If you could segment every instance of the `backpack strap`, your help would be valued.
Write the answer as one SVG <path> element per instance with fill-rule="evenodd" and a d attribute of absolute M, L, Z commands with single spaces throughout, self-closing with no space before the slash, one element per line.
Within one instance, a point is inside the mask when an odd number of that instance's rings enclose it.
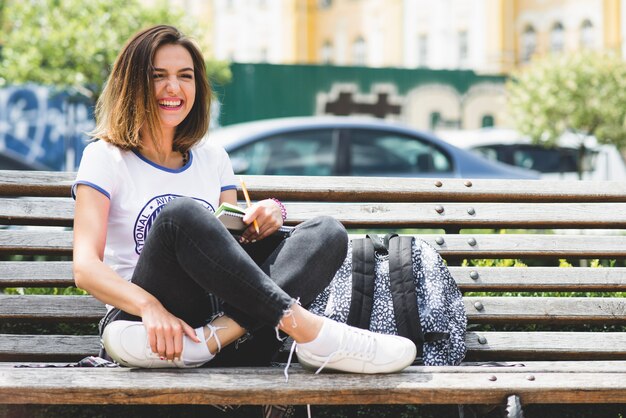
<path fill-rule="evenodd" d="M 375 253 L 382 254 L 388 254 L 388 241 L 387 237 L 388 235 L 383 238 L 380 237 L 376 234 L 369 234 L 365 236 L 371 241 L 371 242 L 373 246 Z"/>
<path fill-rule="evenodd" d="M 370 322 L 373 305 L 374 286 L 375 276 L 375 257 L 374 246 L 371 240 L 366 238 L 352 240 L 352 294 L 349 313 L 347 319 L 347 324 L 353 326 L 364 329 L 369 329 Z"/>
<path fill-rule="evenodd" d="M 422 349 L 424 338 L 420 322 L 415 285 L 412 266 L 412 246 L 413 238 L 408 236 L 398 236 L 389 238 L 389 266 L 390 286 L 398 335 L 411 339 L 415 344 L 418 350 L 418 356 L 422 356 Z"/>

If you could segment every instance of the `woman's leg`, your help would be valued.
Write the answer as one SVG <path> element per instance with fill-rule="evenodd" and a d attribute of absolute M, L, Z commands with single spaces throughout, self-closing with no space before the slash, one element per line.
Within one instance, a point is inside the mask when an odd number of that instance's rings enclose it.
<path fill-rule="evenodd" d="M 322 216 L 300 223 L 287 238 L 281 239 L 277 234 L 257 242 L 242 245 L 246 251 L 269 277 L 291 296 L 298 299 L 303 306 L 308 306 L 328 285 L 345 258 L 347 249 L 347 234 L 342 224 L 330 217 Z M 212 364 L 218 366 L 260 366 L 269 364 L 283 343 L 278 340 L 273 326 L 265 326 L 257 330 L 251 330 L 251 336 L 242 344 L 226 348 Z M 294 321 L 291 319 L 285 322 L 288 327 Z"/>
<path fill-rule="evenodd" d="M 395 371 L 405 367 L 413 361 L 415 354 L 415 347 L 410 340 L 358 330 L 314 315 L 295 303 L 293 299 L 260 269 L 215 217 L 207 213 L 193 199 L 179 198 L 169 203 L 160 214 L 151 230 L 132 279 L 157 297 L 169 311 L 194 325 L 184 314 L 188 312 L 196 312 L 197 307 L 189 306 L 191 300 L 197 300 L 188 292 L 196 286 L 206 292 L 213 292 L 226 302 L 225 312 L 240 325 L 247 329 L 254 329 L 259 323 L 274 326 L 278 325 L 299 344 L 298 356 L 310 367 L 318 365 L 339 370 L 372 373 Z M 145 346 L 145 333 L 137 341 Z M 124 331 L 122 327 L 118 327 L 118 334 Z M 123 340 L 117 334 L 117 341 Z"/>
<path fill-rule="evenodd" d="M 152 294 L 172 313 L 195 327 L 205 324 L 215 313 L 212 304 L 207 303 L 208 294 L 213 294 L 226 301 L 225 312 L 244 328 L 249 329 L 260 323 L 275 325 L 293 302 L 292 298 L 287 294 L 260 269 L 219 221 L 191 198 L 178 198 L 167 204 L 157 218 L 149 234 L 131 280 Z"/>

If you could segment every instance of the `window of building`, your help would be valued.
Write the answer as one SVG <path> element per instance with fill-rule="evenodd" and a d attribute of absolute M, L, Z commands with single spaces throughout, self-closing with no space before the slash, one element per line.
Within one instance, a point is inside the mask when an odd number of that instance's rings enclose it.
<path fill-rule="evenodd" d="M 458 31 L 458 47 L 459 67 L 463 68 L 467 66 L 467 62 L 469 54 L 468 34 L 466 30 Z"/>
<path fill-rule="evenodd" d="M 483 116 L 481 121 L 481 125 L 483 128 L 492 127 L 494 126 L 494 119 L 493 115 L 488 114 Z"/>
<path fill-rule="evenodd" d="M 418 51 L 417 63 L 418 67 L 423 67 L 427 66 L 428 54 L 428 34 L 419 34 L 417 42 L 417 53 Z"/>
<path fill-rule="evenodd" d="M 352 52 L 353 58 L 353 64 L 362 66 L 366 64 L 367 60 L 366 47 L 366 42 L 362 37 L 358 37 L 353 44 Z"/>
<path fill-rule="evenodd" d="M 586 48 L 592 48 L 594 44 L 595 39 L 595 31 L 592 23 L 590 20 L 586 19 L 581 26 L 580 39 L 580 43 L 581 47 Z"/>
<path fill-rule="evenodd" d="M 332 0 L 318 0 L 318 2 L 319 8 L 323 9 L 330 8 L 332 5 Z"/>
<path fill-rule="evenodd" d="M 553 26 L 550 33 L 550 51 L 554 53 L 562 52 L 564 49 L 564 27 L 560 22 L 556 22 Z"/>
<path fill-rule="evenodd" d="M 537 38 L 536 32 L 533 26 L 527 25 L 522 34 L 521 41 L 521 62 L 529 62 L 536 50 Z"/>
<path fill-rule="evenodd" d="M 321 62 L 324 64 L 332 64 L 333 62 L 333 47 L 330 41 L 325 41 L 321 49 L 320 56 Z"/>

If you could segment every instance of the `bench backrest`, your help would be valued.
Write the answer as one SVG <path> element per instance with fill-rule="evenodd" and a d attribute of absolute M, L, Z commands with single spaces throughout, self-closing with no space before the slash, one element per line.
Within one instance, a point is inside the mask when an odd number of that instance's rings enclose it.
<path fill-rule="evenodd" d="M 503 360 L 626 359 L 626 268 L 622 267 L 626 251 L 626 182 L 484 180 L 379 178 L 247 176 L 245 180 L 253 200 L 276 196 L 286 204 L 291 225 L 321 214 L 333 215 L 356 235 L 372 230 L 398 231 L 423 238 L 439 250 L 464 294 L 469 324 L 467 360 Z M 63 294 L 34 294 L 38 288 L 64 288 L 73 286 L 71 263 L 73 202 L 69 195 L 75 173 L 0 171 L 0 289 L 9 288 L 0 297 L 0 361 L 72 361 L 97 353 L 99 344 L 95 326 L 105 309 L 101 303 L 87 295 Z M 591 267 L 593 259 L 616 260 L 613 267 Z M 504 267 L 514 259 L 530 260 L 533 265 L 522 267 Z M 567 259 L 574 267 L 558 267 L 560 259 Z M 478 265 L 463 260 L 478 260 Z"/>

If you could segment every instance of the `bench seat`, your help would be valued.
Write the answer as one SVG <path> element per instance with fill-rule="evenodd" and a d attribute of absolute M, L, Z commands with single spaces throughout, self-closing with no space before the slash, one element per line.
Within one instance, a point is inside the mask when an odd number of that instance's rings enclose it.
<path fill-rule="evenodd" d="M 462 293 L 469 324 L 466 339 L 468 351 L 464 364 L 454 367 L 427 367 L 415 365 L 398 374 L 366 376 L 332 373 L 312 374 L 293 364 L 286 384 L 281 368 L 207 368 L 188 370 L 145 370 L 121 368 L 21 367 L 15 365 L 61 366 L 97 354 L 100 344 L 95 325 L 106 310 L 102 304 L 90 296 L 63 291 L 73 287 L 71 258 L 72 244 L 73 202 L 68 193 L 75 173 L 0 171 L 0 289 L 10 289 L 0 294 L 0 404 L 329 404 L 501 404 L 514 395 L 524 404 L 602 404 L 626 402 L 626 182 L 492 180 L 249 176 L 245 178 L 252 200 L 274 196 L 286 203 L 291 226 L 318 215 L 331 215 L 345 224 L 353 238 L 371 232 L 397 231 L 427 240 L 445 258 Z M 57 289 L 56 294 L 37 294 L 37 288 Z M 515 259 L 524 261 L 522 267 L 508 267 Z M 558 267 L 565 258 L 573 267 Z M 598 258 L 605 267 L 591 267 Z"/>

